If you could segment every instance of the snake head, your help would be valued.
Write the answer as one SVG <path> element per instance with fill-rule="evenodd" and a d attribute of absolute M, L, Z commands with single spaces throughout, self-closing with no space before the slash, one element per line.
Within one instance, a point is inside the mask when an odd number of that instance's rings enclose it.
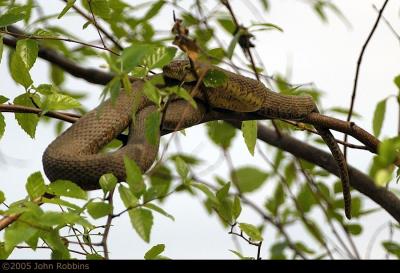
<path fill-rule="evenodd" d="M 164 76 L 165 77 L 170 79 L 177 80 L 183 82 L 192 82 L 196 81 L 196 76 L 193 71 L 190 63 L 189 60 L 174 60 L 169 63 L 162 68 Z"/>

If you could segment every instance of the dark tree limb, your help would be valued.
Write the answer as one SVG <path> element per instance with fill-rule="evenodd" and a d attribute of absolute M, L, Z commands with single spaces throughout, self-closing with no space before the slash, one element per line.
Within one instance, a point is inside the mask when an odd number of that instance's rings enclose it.
<path fill-rule="evenodd" d="M 265 142 L 319 166 L 338 177 L 339 173 L 334 160 L 331 155 L 306 143 L 286 135 L 278 137 L 274 131 L 262 126 L 259 129 L 258 138 Z M 371 178 L 361 172 L 353 167 L 349 166 L 351 185 L 356 189 L 369 197 L 387 211 L 400 223 L 400 200 L 393 193 L 382 187 L 376 186 Z M 40 46 L 39 55 L 42 58 L 57 66 L 74 76 L 96 84 L 106 84 L 113 78 L 113 74 L 96 69 L 82 67 L 54 50 Z M 371 152 L 376 152 L 379 140 L 374 137 L 364 130 L 358 127 L 354 123 L 350 123 L 315 113 L 312 113 L 303 121 L 314 125 L 318 125 L 352 135 L 355 138 L 367 146 Z M 257 119 L 264 119 L 252 113 L 219 112 L 211 111 L 202 122 L 219 119 L 228 121 L 240 129 L 240 122 L 244 120 Z M 3 43 L 11 47 L 16 47 L 16 39 L 5 35 Z M 163 135 L 171 132 L 164 130 Z"/>
<path fill-rule="evenodd" d="M 284 134 L 280 137 L 278 137 L 274 130 L 272 130 L 264 126 L 258 126 L 258 139 L 264 142 L 290 153 L 299 158 L 303 159 L 316 165 L 339 177 L 339 171 L 336 163 L 334 159 L 330 154 L 299 140 Z M 377 186 L 371 178 L 349 164 L 350 185 L 367 196 L 382 207 L 400 223 L 400 201 L 395 194 L 387 190 L 386 188 Z M 237 128 L 241 128 L 241 122 L 237 121 L 228 121 Z"/>

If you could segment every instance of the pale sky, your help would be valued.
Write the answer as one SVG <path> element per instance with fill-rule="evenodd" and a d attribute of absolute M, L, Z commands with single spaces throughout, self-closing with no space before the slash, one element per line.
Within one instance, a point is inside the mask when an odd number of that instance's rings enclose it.
<path fill-rule="evenodd" d="M 350 22 L 351 28 L 332 13 L 328 12 L 329 24 L 324 24 L 304 1 L 288 0 L 271 0 L 272 11 L 265 15 L 266 21 L 280 26 L 285 32 L 258 32 L 255 42 L 256 48 L 269 73 L 291 74 L 291 81 L 295 83 L 312 83 L 325 92 L 319 108 L 324 109 L 336 106 L 348 107 L 352 88 L 357 58 L 377 15 L 371 4 L 381 7 L 383 0 L 340 0 L 334 1 Z M 110 258 L 140 259 L 151 246 L 162 243 L 166 245 L 164 255 L 176 259 L 200 259 L 209 258 L 235 259 L 228 249 L 236 249 L 232 237 L 215 216 L 210 217 L 200 203 L 204 197 L 199 193 L 200 199 L 184 194 L 175 194 L 161 206 L 176 218 L 175 222 L 156 214 L 150 244 L 143 242 L 132 228 L 127 214 L 114 220 L 109 239 Z M 381 22 L 365 54 L 360 75 L 355 111 L 363 117 L 355 123 L 372 133 L 372 116 L 377 102 L 390 95 L 396 95 L 397 91 L 392 79 L 400 73 L 400 53 L 399 42 L 386 25 Z M 7 125 L 5 135 L 0 141 L 0 189 L 6 193 L 8 203 L 25 197 L 24 186 L 29 175 L 38 170 L 42 171 L 41 156 L 47 145 L 55 138 L 54 123 L 39 123 L 36 134 L 36 139 L 32 140 L 20 129 L 12 114 L 4 113 Z M 203 125 L 186 130 L 187 136 L 179 136 L 179 144 L 185 153 L 193 153 L 205 163 L 196 169 L 196 174 L 211 183 L 216 175 L 227 177 L 228 169 L 221 156 L 221 151 L 208 140 Z M 253 157 L 249 154 L 239 132 L 230 151 L 235 167 L 249 165 L 269 169 L 258 153 Z M 363 218 L 364 233 L 355 240 L 362 256 L 364 257 L 368 242 L 377 228 L 392 219 L 385 211 Z M 89 109 L 99 104 L 98 96 L 103 88 L 69 76 L 65 85 L 74 90 L 81 90 L 92 95 L 82 103 Z M 0 66 L 0 94 L 12 99 L 23 92 L 23 87 L 16 85 L 10 77 L 5 60 L 6 53 Z M 381 138 L 395 136 L 397 129 L 398 108 L 392 98 L 388 105 Z M 97 38 L 97 34 L 89 29 L 82 31 L 83 21 L 77 16 L 67 16 L 60 20 L 60 25 L 71 29 L 89 41 Z M 372 156 L 369 152 L 349 150 L 349 163 L 361 170 L 368 171 Z M 35 84 L 48 83 L 48 64 L 38 59 L 31 73 Z M 390 1 L 384 15 L 400 33 L 399 1 Z M 50 252 L 46 250 L 15 250 L 11 258 L 50 258 Z M 240 22 L 247 23 L 254 17 L 244 5 L 245 1 L 231 1 Z M 165 30 L 170 30 L 172 7 L 166 6 L 155 23 Z M 261 206 L 272 189 L 268 180 L 259 192 L 247 196 Z M 268 225 L 264 233 L 265 241 L 262 248 L 263 258 L 269 252 L 269 248 L 276 238 L 274 228 Z M 57 13 L 63 8 L 63 1 L 38 0 L 48 14 Z M 261 223 L 261 218 L 246 206 L 238 220 L 256 225 Z M 244 255 L 255 256 L 256 249 L 239 240 Z M 372 250 L 372 258 L 383 258 L 382 249 L 377 244 Z M 301 228 L 296 227 L 290 230 L 293 238 L 304 239 Z M 275 149 L 262 144 L 261 148 L 271 156 Z M 388 239 L 387 229 L 377 240 Z M 168 152 L 178 151 L 174 141 Z M 123 209 L 121 202 L 117 202 L 115 212 Z M 367 207 L 377 207 L 373 202 L 366 202 Z M 101 192 L 92 192 L 90 196 L 100 196 Z M 322 217 L 319 213 L 314 213 L 316 221 Z M 345 119 L 344 115 L 334 114 L 336 118 Z M 215 165 L 214 169 L 208 170 L 206 166 Z M 168 136 L 163 138 L 164 143 L 169 140 Z M 326 182 L 331 186 L 332 179 Z M 327 230 L 328 237 L 334 240 Z M 400 239 L 396 232 L 395 239 Z"/>

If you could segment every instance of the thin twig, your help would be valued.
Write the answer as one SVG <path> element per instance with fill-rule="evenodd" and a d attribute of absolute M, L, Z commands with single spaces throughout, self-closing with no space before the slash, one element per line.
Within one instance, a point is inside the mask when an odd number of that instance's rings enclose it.
<path fill-rule="evenodd" d="M 104 257 L 107 261 L 109 259 L 108 242 L 107 244 L 108 236 L 110 231 L 111 225 L 113 218 L 113 214 L 111 213 L 109 214 L 108 214 L 102 239 L 101 243 L 102 247 L 103 245 Z M 111 206 L 112 208 L 113 204 L 113 198 L 114 190 L 116 189 L 112 189 L 109 193 L 107 199 L 106 199 Z"/>
<path fill-rule="evenodd" d="M 99 26 L 98 26 L 95 15 L 94 14 L 92 9 L 91 0 L 87 0 L 89 6 L 90 12 L 92 16 L 94 24 L 94 25 L 97 31 L 104 48 L 107 48 L 108 49 L 106 45 L 100 32 Z"/>
<path fill-rule="evenodd" d="M 4 30 L 0 30 L 0 33 L 7 34 L 17 38 L 26 38 L 36 40 L 55 40 L 68 42 L 75 43 L 86 46 L 98 49 L 107 51 L 115 55 L 119 56 L 120 54 L 112 50 L 105 47 L 98 46 L 83 42 L 75 40 L 68 38 L 62 38 L 50 36 L 42 36 L 32 35 L 28 35 L 17 33 L 12 32 Z"/>
<path fill-rule="evenodd" d="M 353 112 L 357 89 L 359 74 L 361 65 L 365 51 L 378 25 L 383 12 L 389 0 L 386 0 L 383 5 L 379 12 L 376 20 L 364 44 L 363 45 L 357 61 L 356 71 L 354 81 L 349 112 L 347 118 L 347 122 L 350 122 Z M 345 160 L 347 157 L 347 148 L 348 147 L 344 146 L 344 154 Z M 344 142 L 347 142 L 348 138 L 348 134 L 345 134 L 344 138 Z"/>
<path fill-rule="evenodd" d="M 239 237 L 246 241 L 249 244 L 257 247 L 257 255 L 256 259 L 258 260 L 262 260 L 261 259 L 260 253 L 261 254 L 262 241 L 256 242 L 253 241 L 249 238 L 247 238 L 244 236 L 242 231 L 239 233 L 238 233 L 234 231 L 233 230 L 236 224 L 236 223 L 232 225 L 231 224 L 231 228 L 228 234 L 231 234 Z"/>
<path fill-rule="evenodd" d="M 123 48 L 115 39 L 112 35 L 107 32 L 104 28 L 99 25 L 97 27 L 99 31 L 105 35 L 119 50 L 122 50 Z M 79 14 L 87 20 L 93 23 L 89 15 L 88 15 L 83 11 L 75 5 L 73 5 L 72 8 Z M 61 0 L 63 1 L 68 4 L 68 0 Z"/>

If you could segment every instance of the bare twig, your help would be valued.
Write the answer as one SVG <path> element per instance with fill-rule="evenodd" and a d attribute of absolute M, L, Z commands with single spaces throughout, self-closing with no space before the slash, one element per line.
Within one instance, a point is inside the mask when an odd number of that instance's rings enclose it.
<path fill-rule="evenodd" d="M 385 1 L 382 7 L 379 12 L 375 22 L 364 44 L 363 45 L 357 61 L 356 71 L 354 81 L 349 112 L 347 118 L 347 122 L 350 122 L 353 112 L 354 105 L 356 96 L 358 81 L 360 68 L 366 48 L 370 41 L 378 25 L 381 18 L 383 12 L 389 0 L 385 0 Z M 346 159 L 347 155 L 347 148 L 348 147 L 344 146 L 344 156 Z M 347 142 L 348 136 L 349 135 L 345 133 L 344 142 Z"/>
<path fill-rule="evenodd" d="M 97 29 L 107 37 L 119 50 L 122 50 L 123 48 L 115 39 L 112 35 L 107 32 L 104 28 L 99 25 L 97 25 Z M 89 15 L 88 15 L 83 11 L 75 5 L 73 5 L 72 8 L 79 14 L 87 20 L 96 25 L 92 20 Z M 61 0 L 64 1 L 65 3 L 69 2 L 66 0 Z"/>
<path fill-rule="evenodd" d="M 120 54 L 113 51 L 105 47 L 98 46 L 91 44 L 75 40 L 68 38 L 63 38 L 51 36 L 47 36 L 27 35 L 8 31 L 4 30 L 0 30 L 0 33 L 10 35 L 14 37 L 21 38 L 26 38 L 36 40 L 53 40 L 69 42 L 78 44 L 90 47 L 107 51 L 115 55 L 119 56 Z"/>
<path fill-rule="evenodd" d="M 91 13 L 94 25 L 102 43 L 104 48 L 108 48 L 107 47 L 100 32 L 99 26 L 98 26 L 95 15 L 94 14 L 92 9 L 91 0 L 87 0 L 89 6 L 90 12 Z"/>
<path fill-rule="evenodd" d="M 113 218 L 113 214 L 111 213 L 107 216 L 107 220 L 106 222 L 102 240 L 101 243 L 102 247 L 103 245 L 104 257 L 107 261 L 109 259 L 108 242 L 107 244 L 108 236 L 110 231 L 111 225 Z M 110 205 L 112 206 L 113 202 L 113 199 L 114 189 L 110 191 L 108 196 L 106 200 L 107 200 Z"/>

